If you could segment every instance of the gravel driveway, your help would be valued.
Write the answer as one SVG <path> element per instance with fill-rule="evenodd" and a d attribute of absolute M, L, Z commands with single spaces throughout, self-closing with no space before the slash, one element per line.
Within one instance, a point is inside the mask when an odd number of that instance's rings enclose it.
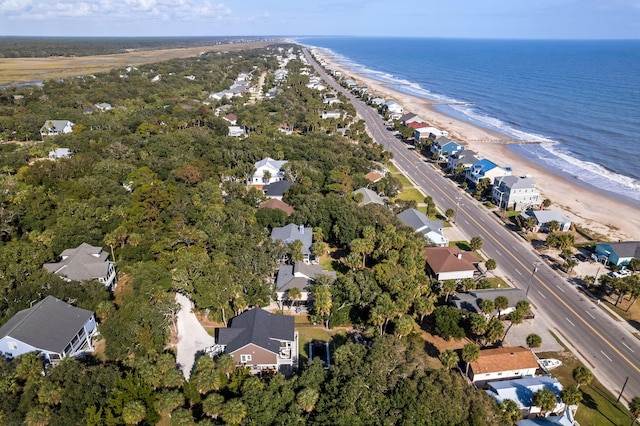
<path fill-rule="evenodd" d="M 199 322 L 196 316 L 192 311 L 192 304 L 189 298 L 181 294 L 176 294 L 176 302 L 180 304 L 181 308 L 177 316 L 178 340 L 177 345 L 177 364 L 183 373 L 184 377 L 188 380 L 197 355 L 203 352 L 205 348 L 212 346 L 215 342 L 215 338 L 209 335 Z"/>

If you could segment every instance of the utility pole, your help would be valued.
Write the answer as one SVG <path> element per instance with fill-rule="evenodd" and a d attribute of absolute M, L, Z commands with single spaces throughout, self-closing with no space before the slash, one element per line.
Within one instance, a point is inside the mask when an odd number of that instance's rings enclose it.
<path fill-rule="evenodd" d="M 462 201 L 462 197 L 455 197 L 456 201 L 456 206 L 454 216 L 454 223 L 458 222 L 457 221 L 457 218 L 458 210 L 461 205 L 460 204 L 461 199 Z"/>
<path fill-rule="evenodd" d="M 525 296 L 528 296 L 529 291 L 534 277 L 538 269 L 539 262 L 537 262 L 533 264 L 532 274 L 531 274 L 528 285 L 526 291 Z"/>

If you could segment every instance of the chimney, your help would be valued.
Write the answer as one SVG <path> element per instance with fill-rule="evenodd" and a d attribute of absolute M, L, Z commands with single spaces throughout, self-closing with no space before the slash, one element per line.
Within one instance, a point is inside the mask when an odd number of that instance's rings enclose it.
<path fill-rule="evenodd" d="M 458 252 L 460 253 L 457 253 L 457 259 L 462 259 L 462 253 Z"/>

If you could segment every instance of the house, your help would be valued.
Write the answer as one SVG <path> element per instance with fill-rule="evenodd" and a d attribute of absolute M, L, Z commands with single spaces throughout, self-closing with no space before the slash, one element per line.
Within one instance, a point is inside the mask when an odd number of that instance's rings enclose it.
<path fill-rule="evenodd" d="M 536 187 L 534 179 L 529 176 L 518 177 L 518 176 L 509 175 L 495 178 L 493 183 L 492 196 L 492 202 L 502 208 L 512 208 L 515 210 L 523 210 L 539 204 L 540 192 Z"/>
<path fill-rule="evenodd" d="M 450 302 L 459 309 L 464 309 L 473 312 L 482 314 L 481 304 L 482 300 L 489 300 L 494 301 L 497 297 L 502 296 L 506 297 L 509 303 L 508 307 L 499 312 L 500 316 L 507 315 L 516 309 L 517 302 L 523 300 L 527 300 L 526 291 L 515 288 L 506 288 L 502 289 L 488 289 L 474 290 L 467 293 L 455 293 Z M 486 316 L 497 316 L 499 311 L 495 310 L 491 313 Z"/>
<path fill-rule="evenodd" d="M 283 227 L 276 227 L 272 229 L 271 238 L 275 241 L 280 240 L 287 244 L 293 243 L 294 241 L 298 240 L 302 242 L 302 249 L 303 261 L 306 263 L 310 263 L 312 259 L 311 249 L 312 241 L 312 228 L 306 228 L 302 225 L 289 224 Z"/>
<path fill-rule="evenodd" d="M 457 171 L 460 164 L 465 170 L 472 166 L 471 165 L 479 160 L 478 155 L 474 151 L 466 149 L 455 153 L 448 158 L 447 165 L 447 170 L 452 171 Z"/>
<path fill-rule="evenodd" d="M 342 102 L 339 98 L 335 97 L 328 97 L 323 99 L 323 103 L 327 104 L 330 106 L 334 104 L 341 104 Z"/>
<path fill-rule="evenodd" d="M 373 183 L 375 183 L 382 179 L 384 176 L 384 175 L 375 171 L 374 171 L 367 173 L 364 177 L 364 178 Z"/>
<path fill-rule="evenodd" d="M 400 114 L 398 118 L 402 117 L 403 111 L 403 110 L 402 106 L 398 103 L 392 100 L 387 102 L 386 101 L 385 105 L 389 114 Z"/>
<path fill-rule="evenodd" d="M 279 131 L 287 135 L 291 135 L 292 134 L 294 129 L 293 126 L 286 123 L 281 123 L 278 128 Z"/>
<path fill-rule="evenodd" d="M 242 137 L 246 137 L 247 135 L 245 128 L 241 126 L 228 126 L 228 136 L 233 137 L 239 138 Z"/>
<path fill-rule="evenodd" d="M 571 224 L 571 220 L 558 211 L 550 210 L 528 210 L 521 213 L 520 216 L 524 221 L 530 217 L 535 217 L 536 221 L 536 225 L 533 229 L 534 232 L 543 231 L 545 232 L 549 230 L 548 226 L 550 222 L 554 221 L 558 222 L 560 231 L 564 232 L 569 231 Z"/>
<path fill-rule="evenodd" d="M 88 352 L 93 352 L 92 338 L 96 333 L 96 320 L 93 312 L 72 306 L 52 296 L 48 296 L 30 308 L 19 311 L 6 323 L 0 329 L 0 353 L 7 357 L 12 358 L 30 352 L 37 352 L 41 354 L 46 362 L 56 363 L 65 358 L 81 355 Z"/>
<path fill-rule="evenodd" d="M 228 114 L 227 114 L 222 117 L 225 121 L 229 122 L 232 126 L 235 126 L 237 123 L 237 116 L 234 114 L 230 114 L 232 113 Z"/>
<path fill-rule="evenodd" d="M 108 260 L 109 254 L 100 247 L 93 246 L 86 243 L 82 243 L 76 248 L 64 250 L 60 255 L 61 259 L 59 262 L 49 263 L 44 263 L 43 268 L 49 272 L 63 276 L 66 280 L 81 281 L 96 279 L 106 287 L 112 291 L 117 285 L 117 277 L 114 263 Z"/>
<path fill-rule="evenodd" d="M 282 200 L 285 193 L 291 186 L 295 185 L 295 183 L 283 180 L 264 185 L 262 189 L 266 197 L 275 199 Z"/>
<path fill-rule="evenodd" d="M 414 134 L 414 138 L 416 142 L 426 139 L 435 139 L 442 136 L 448 136 L 448 132 L 438 129 L 432 126 L 428 126 L 426 127 L 420 127 L 415 129 Z"/>
<path fill-rule="evenodd" d="M 472 164 L 466 171 L 465 179 L 476 186 L 481 179 L 489 179 L 492 183 L 495 178 L 513 174 L 511 168 L 498 166 L 498 165 L 487 159 L 482 159 Z"/>
<path fill-rule="evenodd" d="M 337 110 L 331 110 L 329 111 L 323 110 L 321 114 L 321 118 L 324 119 L 332 119 L 330 118 L 336 119 L 340 119 L 342 115 L 341 111 Z"/>
<path fill-rule="evenodd" d="M 430 127 L 428 123 L 424 122 L 418 122 L 415 121 L 407 123 L 407 126 L 414 129 L 415 130 L 416 129 Z"/>
<path fill-rule="evenodd" d="M 403 115 L 402 115 L 400 119 L 403 125 L 407 126 L 411 123 L 425 123 L 425 121 L 413 113 L 408 113 Z"/>
<path fill-rule="evenodd" d="M 48 157 L 52 159 L 56 159 L 67 158 L 71 157 L 71 153 L 70 149 L 66 148 L 57 148 L 48 152 Z"/>
<path fill-rule="evenodd" d="M 459 280 L 467 278 L 473 278 L 478 271 L 477 265 L 479 264 L 480 260 L 476 254 L 472 252 L 464 252 L 455 246 L 448 246 L 444 247 L 429 247 L 425 249 L 426 260 L 428 268 L 433 275 L 440 281 L 452 279 L 453 280 Z"/>
<path fill-rule="evenodd" d="M 564 413 L 567 408 L 561 399 L 561 392 L 563 388 L 557 379 L 550 377 L 526 377 L 518 379 L 497 381 L 491 381 L 486 384 L 487 388 L 485 392 L 495 400 L 499 404 L 504 400 L 509 399 L 516 402 L 521 411 L 523 418 L 536 417 L 541 414 L 541 409 L 533 404 L 533 395 L 538 391 L 544 389 L 551 390 L 556 396 L 557 401 L 555 406 L 550 412 L 557 414 Z"/>
<path fill-rule="evenodd" d="M 609 263 L 618 266 L 626 266 L 634 258 L 640 259 L 640 241 L 631 241 L 629 242 L 605 243 L 598 243 L 596 246 L 595 253 L 600 259 L 605 260 Z"/>
<path fill-rule="evenodd" d="M 572 411 L 574 406 L 567 406 L 563 414 L 555 413 L 557 415 L 553 415 L 546 417 L 537 417 L 530 419 L 524 419 L 519 421 L 515 426 L 575 426 L 579 425 L 574 421 L 574 415 Z"/>
<path fill-rule="evenodd" d="M 272 183 L 284 180 L 284 173 L 281 168 L 288 162 L 285 160 L 275 160 L 269 157 L 267 157 L 255 163 L 254 166 L 256 170 L 250 178 L 248 183 L 251 185 L 258 185 L 258 186 Z"/>
<path fill-rule="evenodd" d="M 237 316 L 232 319 L 229 327 L 217 329 L 216 346 L 221 350 L 233 357 L 237 366 L 248 366 L 254 374 L 269 370 L 289 374 L 298 366 L 298 335 L 294 327 L 294 317 L 275 314 L 270 313 L 260 308 L 254 308 Z"/>
<path fill-rule="evenodd" d="M 459 144 L 456 142 L 451 140 L 447 137 L 443 135 L 436 138 L 430 148 L 431 153 L 435 155 L 436 154 L 440 157 L 447 157 L 464 150 L 464 145 Z"/>
<path fill-rule="evenodd" d="M 40 133 L 42 137 L 47 136 L 54 136 L 62 134 L 71 133 L 73 129 L 74 124 L 70 121 L 66 120 L 47 120 L 41 128 Z"/>
<path fill-rule="evenodd" d="M 287 300 L 289 290 L 295 287 L 301 289 L 301 296 L 300 301 L 306 303 L 310 297 L 309 287 L 315 283 L 316 278 L 320 275 L 325 275 L 329 277 L 334 281 L 336 280 L 336 273 L 332 271 L 324 271 L 320 265 L 310 265 L 299 261 L 291 265 L 281 265 L 278 270 L 276 281 L 276 291 L 278 303 Z"/>
<path fill-rule="evenodd" d="M 370 102 L 371 104 L 379 107 L 385 104 L 385 100 L 383 98 L 379 97 L 375 97 L 370 100 Z"/>
<path fill-rule="evenodd" d="M 113 110 L 113 108 L 111 104 L 104 102 L 103 103 L 99 103 L 94 105 L 94 108 L 99 111 L 101 112 Z"/>
<path fill-rule="evenodd" d="M 276 199 L 269 199 L 259 205 L 259 208 L 265 208 L 278 209 L 283 211 L 289 216 L 294 212 L 294 208 L 288 204 L 280 200 Z"/>
<path fill-rule="evenodd" d="M 374 191 L 367 188 L 361 188 L 353 192 L 355 196 L 356 195 L 361 194 L 363 199 L 357 204 L 360 206 L 368 205 L 369 204 L 386 205 L 385 200 Z"/>
<path fill-rule="evenodd" d="M 429 220 L 426 215 L 415 209 L 408 209 L 398 214 L 397 217 L 407 226 L 414 228 L 415 232 L 423 234 L 428 241 L 438 246 L 444 246 L 448 245 L 449 241 L 443 234 L 444 226 L 441 220 Z"/>
<path fill-rule="evenodd" d="M 534 376 L 536 371 L 539 367 L 536 357 L 530 349 L 518 346 L 519 347 L 504 347 L 480 350 L 478 359 L 470 363 L 469 378 L 477 387 L 481 387 L 485 383 L 494 381 Z"/>

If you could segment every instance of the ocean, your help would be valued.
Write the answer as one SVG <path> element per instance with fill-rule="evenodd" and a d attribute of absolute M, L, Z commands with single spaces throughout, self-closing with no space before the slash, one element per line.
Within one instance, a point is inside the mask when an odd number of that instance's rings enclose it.
<path fill-rule="evenodd" d="M 397 90 L 441 103 L 436 108 L 449 115 L 502 133 L 516 140 L 541 142 L 537 144 L 508 145 L 513 151 L 567 178 L 640 206 L 640 40 L 600 41 L 430 39 L 418 38 L 381 38 L 320 37 L 295 39 L 300 44 L 321 48 L 344 67 L 380 81 Z"/>

